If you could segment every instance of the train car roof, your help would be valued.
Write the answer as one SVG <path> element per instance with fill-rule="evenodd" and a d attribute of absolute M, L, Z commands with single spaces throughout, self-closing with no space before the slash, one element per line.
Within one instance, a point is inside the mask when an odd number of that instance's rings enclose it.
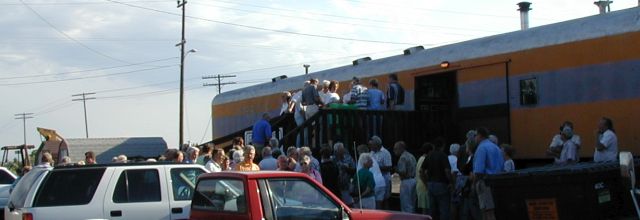
<path fill-rule="evenodd" d="M 212 105 L 217 105 L 245 99 L 278 93 L 302 88 L 303 82 L 311 77 L 316 78 L 343 81 L 349 80 L 355 76 L 360 78 L 376 76 L 429 66 L 437 65 L 444 61 L 453 62 L 483 57 L 572 42 L 597 38 L 607 36 L 640 31 L 640 6 L 600 15 L 596 15 L 512 32 L 480 38 L 453 44 L 436 47 L 417 51 L 409 55 L 399 55 L 373 60 L 356 65 L 348 65 L 320 71 L 304 75 L 297 76 L 274 82 L 269 82 L 233 90 L 218 95 L 212 100 Z"/>

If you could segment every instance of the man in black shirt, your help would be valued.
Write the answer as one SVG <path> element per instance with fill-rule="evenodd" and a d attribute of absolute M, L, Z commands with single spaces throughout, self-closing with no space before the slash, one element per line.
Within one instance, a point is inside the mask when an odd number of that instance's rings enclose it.
<path fill-rule="evenodd" d="M 431 213 L 434 219 L 447 220 L 449 219 L 450 211 L 450 191 L 452 188 L 452 180 L 450 164 L 449 164 L 447 156 L 443 151 L 443 145 L 437 145 L 437 148 L 428 155 L 422 165 L 423 179 L 427 184 L 429 199 L 432 213 Z"/>

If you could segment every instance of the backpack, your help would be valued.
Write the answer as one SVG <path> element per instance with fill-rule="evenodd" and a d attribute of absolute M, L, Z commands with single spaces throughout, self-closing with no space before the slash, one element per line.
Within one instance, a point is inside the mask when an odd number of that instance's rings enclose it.
<path fill-rule="evenodd" d="M 405 92 L 402 86 L 398 83 L 391 83 L 390 85 L 391 89 L 394 93 L 395 91 L 395 103 L 396 105 L 400 105 L 404 104 L 405 96 Z"/>

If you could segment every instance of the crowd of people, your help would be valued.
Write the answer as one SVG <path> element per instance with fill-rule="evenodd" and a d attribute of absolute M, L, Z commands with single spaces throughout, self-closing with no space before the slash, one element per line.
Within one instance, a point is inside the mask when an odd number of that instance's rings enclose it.
<path fill-rule="evenodd" d="M 226 150 L 212 144 L 206 144 L 200 147 L 186 146 L 182 149 L 169 149 L 156 160 L 169 162 L 199 164 L 211 172 L 278 170 L 304 173 L 327 188 L 351 207 L 371 209 L 389 209 L 389 199 L 391 195 L 392 175 L 397 175 L 401 181 L 400 186 L 400 209 L 404 212 L 429 214 L 436 219 L 495 219 L 494 210 L 495 206 L 490 187 L 485 182 L 486 176 L 507 172 L 515 172 L 516 168 L 513 158 L 515 150 L 512 146 L 505 144 L 500 145 L 498 138 L 487 129 L 481 127 L 467 132 L 465 142 L 448 144 L 443 138 L 438 138 L 419 147 L 416 156 L 408 151 L 408 147 L 404 141 L 397 141 L 391 148 L 387 149 L 379 136 L 373 136 L 365 143 L 357 146 L 353 156 L 344 143 L 338 142 L 331 146 L 323 146 L 315 157 L 308 146 L 299 147 L 291 146 L 285 149 L 273 138 L 267 140 L 259 152 L 254 145 L 245 145 L 243 138 L 239 137 L 232 139 L 233 146 Z M 566 121 L 560 127 L 560 132 L 553 137 L 547 153 L 555 158 L 554 164 L 561 166 L 581 161 L 578 152 L 581 145 L 580 137 L 573 132 L 573 123 Z M 596 149 L 594 153 L 594 161 L 598 162 L 617 161 L 617 140 L 611 119 L 603 117 L 598 124 Z M 96 154 L 90 151 L 85 153 L 85 160 L 79 161 L 77 165 L 96 164 Z M 43 152 L 39 166 L 53 166 L 54 160 L 49 152 Z M 113 158 L 113 163 L 127 163 L 126 154 Z M 57 166 L 71 165 L 70 159 L 65 156 Z M 392 163 L 394 155 L 397 159 L 396 163 Z M 25 167 L 25 173 L 31 167 Z M 146 161 L 154 162 L 155 158 Z"/>

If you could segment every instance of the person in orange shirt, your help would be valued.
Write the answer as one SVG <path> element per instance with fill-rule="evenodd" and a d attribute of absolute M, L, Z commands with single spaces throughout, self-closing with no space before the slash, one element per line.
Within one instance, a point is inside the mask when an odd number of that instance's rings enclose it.
<path fill-rule="evenodd" d="M 253 162 L 253 161 L 255 157 L 255 147 L 251 145 L 246 145 L 244 151 L 244 160 L 236 165 L 233 170 L 240 171 L 259 171 L 260 169 L 258 165 L 254 163 Z"/>

